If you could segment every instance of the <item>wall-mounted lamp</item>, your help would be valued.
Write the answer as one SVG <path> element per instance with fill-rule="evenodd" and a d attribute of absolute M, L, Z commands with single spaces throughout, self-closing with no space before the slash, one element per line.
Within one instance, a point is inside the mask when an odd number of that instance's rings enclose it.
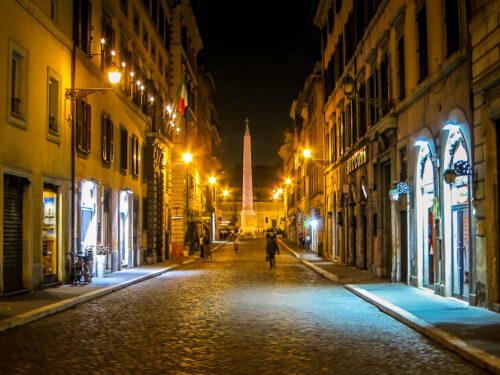
<path fill-rule="evenodd" d="M 445 181 L 445 182 L 449 184 L 453 184 L 458 176 L 465 176 L 472 175 L 472 170 L 471 166 L 469 162 L 464 160 L 460 160 L 456 162 L 455 161 L 453 168 L 450 168 L 445 171 L 444 170 L 443 177 Z"/>
<path fill-rule="evenodd" d="M 391 201 L 395 202 L 399 200 L 400 196 L 401 195 L 405 194 L 409 194 L 410 190 L 410 186 L 405 182 L 394 183 L 394 188 L 390 190 L 389 191 L 389 197 Z"/>

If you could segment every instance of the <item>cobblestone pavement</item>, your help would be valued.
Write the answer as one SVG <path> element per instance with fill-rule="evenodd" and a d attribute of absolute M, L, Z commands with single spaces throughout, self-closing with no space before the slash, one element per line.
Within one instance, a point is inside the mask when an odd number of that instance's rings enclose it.
<path fill-rule="evenodd" d="M 270 270 L 264 260 L 265 256 L 263 239 L 241 242 L 239 254 L 235 254 L 231 245 L 227 245 L 213 256 L 213 262 L 198 262 L 35 322 L 0 333 L 0 374 L 301 374 L 481 374 L 481 370 L 379 311 L 339 286 L 317 275 L 284 250 L 277 257 L 277 270 Z"/>

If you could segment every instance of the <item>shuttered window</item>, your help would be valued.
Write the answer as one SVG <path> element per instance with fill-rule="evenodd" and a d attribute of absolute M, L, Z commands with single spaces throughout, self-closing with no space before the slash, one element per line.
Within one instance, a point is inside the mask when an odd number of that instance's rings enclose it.
<path fill-rule="evenodd" d="M 76 107 L 76 146 L 78 151 L 85 153 L 89 153 L 91 149 L 91 106 L 87 103 L 78 99 Z"/>
<path fill-rule="evenodd" d="M 122 128 L 120 132 L 120 169 L 122 173 L 126 173 L 126 172 L 128 168 L 128 134 L 127 130 Z"/>
<path fill-rule="evenodd" d="M 102 124 L 102 158 L 105 163 L 109 164 L 113 162 L 114 158 L 114 143 L 113 124 L 111 120 L 107 115 L 103 115 Z"/>

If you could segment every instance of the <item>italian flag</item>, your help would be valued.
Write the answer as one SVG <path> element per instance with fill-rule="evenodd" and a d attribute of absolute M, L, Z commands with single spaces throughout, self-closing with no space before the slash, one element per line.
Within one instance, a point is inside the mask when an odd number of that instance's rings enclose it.
<path fill-rule="evenodd" d="M 180 82 L 178 88 L 177 94 L 179 98 L 179 110 L 183 116 L 185 112 L 185 108 L 188 107 L 187 88 L 186 80 L 186 76 L 187 75 L 183 74 Z"/>

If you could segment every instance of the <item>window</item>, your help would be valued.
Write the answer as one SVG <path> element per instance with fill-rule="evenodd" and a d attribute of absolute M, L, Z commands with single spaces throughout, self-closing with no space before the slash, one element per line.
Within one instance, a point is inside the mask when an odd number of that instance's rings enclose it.
<path fill-rule="evenodd" d="M 424 5 L 417 15 L 417 21 L 418 43 L 418 48 L 419 74 L 419 82 L 421 82 L 428 77 L 428 57 L 427 34 L 426 6 Z"/>
<path fill-rule="evenodd" d="M 389 94 L 390 90 L 389 83 L 389 69 L 388 56 L 385 54 L 382 59 L 380 66 L 380 70 L 381 98 L 385 103 L 389 104 Z M 382 105 L 382 115 L 388 114 L 388 105 Z"/>
<path fill-rule="evenodd" d="M 89 153 L 91 149 L 91 106 L 87 103 L 79 99 L 76 104 L 76 146 L 78 151 L 85 153 Z"/>
<path fill-rule="evenodd" d="M 398 60 L 398 71 L 399 93 L 399 99 L 402 100 L 406 97 L 405 82 L 405 48 L 404 37 L 401 37 L 398 42 L 397 46 Z"/>
<path fill-rule="evenodd" d="M 366 102 L 359 102 L 358 111 L 358 124 L 359 136 L 362 137 L 365 135 L 367 127 L 366 124 Z M 366 98 L 366 84 L 364 80 L 363 80 L 360 86 L 359 91 L 359 97 L 362 98 Z"/>
<path fill-rule="evenodd" d="M 158 65 L 160 73 L 163 74 L 163 59 L 161 54 L 159 54 L 158 59 Z"/>
<path fill-rule="evenodd" d="M 120 0 L 120 5 L 122 10 L 125 15 L 129 14 L 128 13 L 128 0 Z"/>
<path fill-rule="evenodd" d="M 158 0 L 152 0 L 152 10 L 151 17 L 154 25 L 156 26 L 158 22 Z"/>
<path fill-rule="evenodd" d="M 112 53 L 115 48 L 115 33 L 112 27 L 111 19 L 106 13 L 102 19 L 102 38 L 104 38 L 105 42 L 103 46 L 103 55 L 101 58 L 101 68 L 104 69 L 111 66 L 113 58 Z"/>
<path fill-rule="evenodd" d="M 133 18 L 133 26 L 135 31 L 137 35 L 139 35 L 140 21 L 140 17 L 136 9 L 134 7 Z"/>
<path fill-rule="evenodd" d="M 159 34 L 162 39 L 165 39 L 165 13 L 163 8 L 161 4 L 159 6 L 159 17 L 158 15 L 159 23 L 158 28 Z"/>
<path fill-rule="evenodd" d="M 460 48 L 460 40 L 459 17 L 459 3 L 455 0 L 446 0 L 445 4 L 445 8 L 446 17 L 445 15 L 446 30 L 447 52 L 447 58 Z"/>
<path fill-rule="evenodd" d="M 142 0 L 142 2 L 144 6 L 148 12 L 149 14 L 150 6 L 150 0 Z"/>
<path fill-rule="evenodd" d="M 151 56 L 154 62 L 156 61 L 156 46 L 152 39 L 151 41 Z"/>
<path fill-rule="evenodd" d="M 19 126 L 24 128 L 26 126 L 27 104 L 27 87 L 28 59 L 28 52 L 12 40 L 10 40 L 9 50 L 10 48 L 9 85 L 10 88 L 8 98 L 10 111 L 9 114 L 9 122 L 14 125 Z"/>
<path fill-rule="evenodd" d="M 168 21 L 168 19 L 165 19 L 165 46 L 168 50 L 170 47 L 170 29 Z"/>
<path fill-rule="evenodd" d="M 85 54 L 90 55 L 91 53 L 90 47 L 91 45 L 92 15 L 92 3 L 88 0 L 75 0 L 75 4 L 74 11 L 76 21 L 74 25 L 74 31 L 75 42 Z"/>
<path fill-rule="evenodd" d="M 122 128 L 121 127 L 120 136 L 120 168 L 121 172 L 126 173 L 128 165 L 128 133 L 126 129 Z"/>
<path fill-rule="evenodd" d="M 328 12 L 328 31 L 330 34 L 333 30 L 334 24 L 334 13 L 333 4 L 332 4 Z"/>
<path fill-rule="evenodd" d="M 57 12 L 57 1 L 55 0 L 51 0 L 50 3 L 50 15 L 51 21 L 56 22 Z"/>
<path fill-rule="evenodd" d="M 57 140 L 59 139 L 60 123 L 59 113 L 60 91 L 60 76 L 58 75 L 49 68 L 48 71 L 47 108 L 47 113 L 48 135 L 49 139 Z"/>
<path fill-rule="evenodd" d="M 108 114 L 104 114 L 102 120 L 102 158 L 105 163 L 109 164 L 113 162 L 114 158 L 114 145 L 113 128 L 113 124 Z"/>
<path fill-rule="evenodd" d="M 148 48 L 149 38 L 149 37 L 147 28 L 145 23 L 143 23 L 143 44 L 147 51 Z"/>
<path fill-rule="evenodd" d="M 139 174 L 139 162 L 140 158 L 139 153 L 139 141 L 137 136 L 132 134 L 131 139 L 131 169 L 133 176 L 138 176 Z"/>

